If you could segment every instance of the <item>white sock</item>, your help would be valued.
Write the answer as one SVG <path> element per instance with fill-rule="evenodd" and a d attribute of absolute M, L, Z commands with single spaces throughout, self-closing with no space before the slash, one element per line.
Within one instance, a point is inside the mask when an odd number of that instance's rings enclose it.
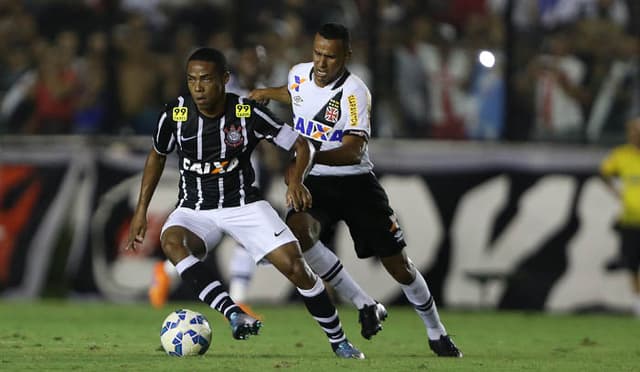
<path fill-rule="evenodd" d="M 316 272 L 321 278 L 332 286 L 341 297 L 350 301 L 359 309 L 363 308 L 366 305 L 371 305 L 376 303 L 374 299 L 367 294 L 353 279 L 343 266 L 338 257 L 321 242 L 319 241 L 311 248 L 302 254 L 305 259 L 314 272 Z"/>
<path fill-rule="evenodd" d="M 440 338 L 441 335 L 446 335 L 446 331 L 440 319 L 435 302 L 430 292 L 427 284 L 424 278 L 419 271 L 416 270 L 416 278 L 410 285 L 400 285 L 406 297 L 413 305 L 416 311 L 426 326 L 429 339 L 435 340 Z"/>
<path fill-rule="evenodd" d="M 239 303 L 244 303 L 246 300 L 250 282 L 254 274 L 256 267 L 255 261 L 245 248 L 239 245 L 235 247 L 230 263 L 230 271 L 229 294 L 233 300 Z"/>
<path fill-rule="evenodd" d="M 165 272 L 169 278 L 170 282 L 170 286 L 171 290 L 175 289 L 181 281 L 181 278 L 178 272 L 175 267 L 171 262 L 170 260 L 166 259 L 164 263 L 163 268 Z"/>
<path fill-rule="evenodd" d="M 191 254 L 183 259 L 175 265 L 175 268 L 180 275 L 186 270 L 192 266 L 201 261 Z"/>

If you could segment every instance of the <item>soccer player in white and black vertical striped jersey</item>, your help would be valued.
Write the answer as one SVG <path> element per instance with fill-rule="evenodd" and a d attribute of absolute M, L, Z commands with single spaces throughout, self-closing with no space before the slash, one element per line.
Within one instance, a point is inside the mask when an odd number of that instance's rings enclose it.
<path fill-rule="evenodd" d="M 164 168 L 167 154 L 175 150 L 179 157 L 180 181 L 177 207 L 166 220 L 161 233 L 161 246 L 166 256 L 174 264 L 182 279 L 191 284 L 200 299 L 229 319 L 234 339 L 245 339 L 259 331 L 262 323 L 241 310 L 228 294 L 227 289 L 197 257 L 211 247 L 210 238 L 224 232 L 244 246 L 257 262 L 267 259 L 297 287 L 309 311 L 325 332 L 334 351 L 339 357 L 363 359 L 364 355 L 347 340 L 336 309 L 330 300 L 322 282 L 311 270 L 302 257 L 297 240 L 269 203 L 262 199 L 260 191 L 253 186 L 254 174 L 249 158 L 257 142 L 264 139 L 288 151 L 295 149 L 297 157 L 293 179 L 289 180 L 286 196 L 288 205 L 301 211 L 311 205 L 310 193 L 302 183 L 304 173 L 311 166 L 311 144 L 260 105 L 224 91 L 229 78 L 226 59 L 220 51 L 210 48 L 200 48 L 192 53 L 187 62 L 186 75 L 190 96 L 180 97 L 162 112 L 153 135 L 153 148 L 149 153 L 145 164 L 139 199 L 131 224 L 128 249 L 137 249 L 145 235 L 147 209 Z"/>
<path fill-rule="evenodd" d="M 300 134 L 313 140 L 319 149 L 314 159 L 314 165 L 304 184 L 311 190 L 314 201 L 313 206 L 307 211 L 293 211 L 287 217 L 287 222 L 300 241 L 305 259 L 318 274 L 336 288 L 337 292 L 347 298 L 353 298 L 360 311 L 361 335 L 368 339 L 382 329 L 380 322 L 386 317 L 386 310 L 367 295 L 352 281 L 336 255 L 326 248 L 319 239 L 320 233 L 332 229 L 340 221 L 345 221 L 354 242 L 356 253 L 359 258 L 378 257 L 387 271 L 400 286 L 405 295 L 425 324 L 430 348 L 439 356 L 458 357 L 463 356 L 447 333 L 440 319 L 434 299 L 423 276 L 415 267 L 404 250 L 406 244 L 402 231 L 384 190 L 379 183 L 374 173 L 367 146 L 370 135 L 371 94 L 363 81 L 348 71 L 346 65 L 351 53 L 349 30 L 341 24 L 329 23 L 322 26 L 314 37 L 311 62 L 297 64 L 290 70 L 288 84 L 280 87 L 253 90 L 248 96 L 259 101 L 272 99 L 291 104 L 294 115 L 294 127 Z"/>

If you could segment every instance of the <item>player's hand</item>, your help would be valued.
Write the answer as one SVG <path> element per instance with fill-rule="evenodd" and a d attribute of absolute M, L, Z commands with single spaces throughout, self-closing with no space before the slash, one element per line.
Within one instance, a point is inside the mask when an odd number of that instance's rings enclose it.
<path fill-rule="evenodd" d="M 130 250 L 135 251 L 142 246 L 143 240 L 146 233 L 147 225 L 146 212 L 136 212 L 133 217 L 131 221 L 129 235 L 127 244 L 124 250 Z"/>
<path fill-rule="evenodd" d="M 292 159 L 290 163 L 285 167 L 284 174 L 284 179 L 285 185 L 289 186 L 289 179 L 292 178 L 292 174 L 294 174 L 295 164 L 295 159 Z"/>
<path fill-rule="evenodd" d="M 289 184 L 286 195 L 287 206 L 294 209 L 296 211 L 304 211 L 312 206 L 312 198 L 310 193 L 308 189 L 301 183 L 294 182 Z"/>
<path fill-rule="evenodd" d="M 266 90 L 264 89 L 253 89 L 247 96 L 248 98 L 257 102 L 262 105 L 266 105 L 265 106 L 269 103 L 270 99 L 266 96 Z"/>

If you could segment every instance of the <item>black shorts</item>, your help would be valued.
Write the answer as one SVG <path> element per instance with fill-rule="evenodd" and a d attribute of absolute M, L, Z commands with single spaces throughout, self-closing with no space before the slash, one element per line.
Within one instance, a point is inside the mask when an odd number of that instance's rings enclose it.
<path fill-rule="evenodd" d="M 388 197 L 373 173 L 350 176 L 308 176 L 304 183 L 310 191 L 313 198 L 313 206 L 308 212 L 322 224 L 321 237 L 335 229 L 335 225 L 340 221 L 344 221 L 348 228 L 354 243 L 356 253 L 359 258 L 378 257 L 388 257 L 399 253 L 406 245 L 403 234 L 393 210 L 389 205 Z"/>
<path fill-rule="evenodd" d="M 621 249 L 624 261 L 624 266 L 632 272 L 638 274 L 640 267 L 640 227 L 618 226 L 621 240 Z"/>

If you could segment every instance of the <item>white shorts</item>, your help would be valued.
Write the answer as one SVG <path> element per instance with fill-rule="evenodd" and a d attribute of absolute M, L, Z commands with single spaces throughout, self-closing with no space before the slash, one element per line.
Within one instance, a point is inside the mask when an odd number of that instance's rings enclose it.
<path fill-rule="evenodd" d="M 198 236 L 205 244 L 207 251 L 213 249 L 220 241 L 223 233 L 227 234 L 246 249 L 257 264 L 270 252 L 283 245 L 297 240 L 291 231 L 273 208 L 267 201 L 262 200 L 241 206 L 198 211 L 187 208 L 176 208 L 168 217 L 162 228 L 161 236 L 167 228 L 174 226 L 183 227 Z"/>

